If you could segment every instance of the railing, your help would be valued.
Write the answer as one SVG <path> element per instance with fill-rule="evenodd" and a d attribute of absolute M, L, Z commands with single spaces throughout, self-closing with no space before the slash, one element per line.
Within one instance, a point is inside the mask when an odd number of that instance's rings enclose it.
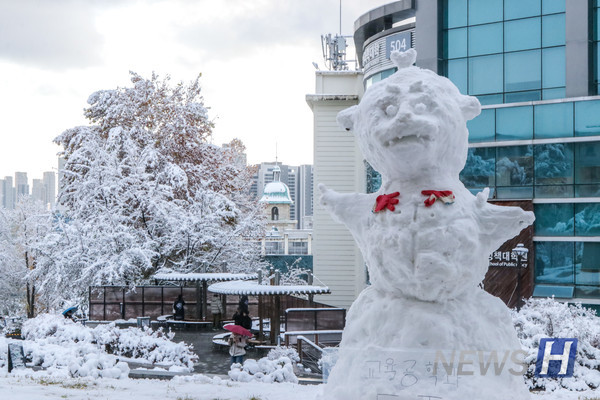
<path fill-rule="evenodd" d="M 196 286 L 138 286 L 134 292 L 123 286 L 101 286 L 89 288 L 89 319 L 110 321 L 120 319 L 130 319 L 142 316 L 149 316 L 154 321 L 160 316 L 172 313 L 173 302 L 181 293 L 185 302 L 185 319 L 200 319 L 201 300 L 200 291 Z M 330 306 L 305 299 L 287 295 L 280 295 L 280 313 L 284 322 L 286 309 L 309 307 L 321 309 L 330 307 Z M 250 316 L 255 317 L 260 314 L 266 316 L 271 315 L 275 306 L 272 296 L 261 296 L 263 300 L 259 302 L 258 296 L 249 296 Z M 226 320 L 231 318 L 235 312 L 239 301 L 239 296 L 228 295 L 226 299 L 226 305 L 222 318 Z M 325 322 L 318 325 L 318 329 L 338 328 L 338 324 L 333 326 Z M 207 321 L 213 320 L 210 312 L 203 318 Z M 306 328 L 295 325 L 291 329 L 300 330 Z M 314 323 L 310 322 L 308 329 L 315 329 Z M 345 319 L 345 315 L 335 318 L 341 320 Z M 324 312 L 319 315 L 328 315 L 331 313 Z M 212 296 L 209 296 L 208 302 L 210 305 Z M 320 318 L 324 321 L 331 318 Z"/>
<path fill-rule="evenodd" d="M 289 346 L 292 342 L 296 344 L 298 353 L 300 358 L 300 362 L 305 368 L 309 368 L 314 373 L 322 373 L 322 369 L 319 363 L 323 354 L 323 348 L 328 347 L 334 347 L 340 344 L 342 334 L 342 330 L 319 330 L 317 331 L 297 331 L 285 333 L 285 345 Z"/>

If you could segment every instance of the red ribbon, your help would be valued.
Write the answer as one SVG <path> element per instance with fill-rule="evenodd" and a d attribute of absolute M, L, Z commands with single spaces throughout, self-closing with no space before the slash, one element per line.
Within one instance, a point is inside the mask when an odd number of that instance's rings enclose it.
<path fill-rule="evenodd" d="M 449 204 L 454 203 L 455 197 L 452 191 L 443 191 L 427 190 L 423 190 L 421 193 L 426 196 L 430 196 L 424 201 L 425 207 L 429 207 L 434 204 L 436 200 L 440 200 L 444 202 L 444 204 Z"/>
<path fill-rule="evenodd" d="M 390 212 L 395 210 L 395 205 L 399 203 L 399 199 L 395 198 L 401 194 L 398 192 L 393 192 L 395 193 L 379 195 L 376 199 L 376 203 L 375 207 L 373 211 L 375 212 L 379 212 L 387 208 Z"/>

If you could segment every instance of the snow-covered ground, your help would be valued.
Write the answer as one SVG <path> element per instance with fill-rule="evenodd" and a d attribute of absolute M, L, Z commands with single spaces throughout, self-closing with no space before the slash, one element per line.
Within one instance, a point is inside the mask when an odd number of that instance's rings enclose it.
<path fill-rule="evenodd" d="M 181 400 L 293 400 L 315 400 L 321 391 L 323 385 L 300 385 L 288 383 L 258 383 L 254 382 L 244 383 L 200 375 L 185 377 L 177 377 L 170 381 L 156 380 L 70 378 L 51 378 L 41 372 L 21 371 L 8 375 L 5 368 L 0 373 L 0 399 L 26 400 L 35 399 L 99 399 L 122 400 L 142 399 Z M 532 400 L 591 400 L 600 398 L 600 391 L 569 392 L 563 389 L 547 394 L 532 394 Z"/>
<path fill-rule="evenodd" d="M 285 383 L 268 384 L 262 383 L 243 383 L 197 375 L 189 377 L 177 377 L 170 381 L 159 380 L 109 379 L 74 378 L 58 379 L 49 378 L 43 374 L 19 371 L 15 376 L 8 376 L 5 369 L 0 375 L 0 399 L 28 400 L 35 399 L 100 399 L 121 400 L 144 399 L 205 400 L 248 400 L 252 399 L 269 400 L 281 399 L 292 400 L 307 400 L 315 398 L 320 386 L 300 385 Z"/>
<path fill-rule="evenodd" d="M 235 365 L 227 377 L 196 374 L 175 376 L 171 381 L 152 379 L 132 379 L 128 377 L 129 368 L 124 361 L 132 361 L 138 364 L 161 364 L 162 370 L 189 373 L 195 357 L 187 345 L 171 342 L 171 334 L 134 328 L 120 329 L 111 324 L 93 328 L 74 323 L 61 317 L 45 314 L 28 321 L 23 328 L 24 341 L 0 337 L 0 399 L 91 399 L 130 400 L 134 399 L 189 400 L 324 400 L 323 385 L 299 385 L 291 367 L 291 361 L 297 361 L 297 352 L 283 348 L 274 350 L 261 360 L 247 360 L 243 367 Z M 519 314 L 514 311 L 513 318 L 524 348 L 534 350 L 539 346 L 538 338 L 549 336 L 549 325 L 557 337 L 579 337 L 581 351 L 577 358 L 575 378 L 565 378 L 556 385 L 541 380 L 525 379 L 530 387 L 552 387 L 554 391 L 531 393 L 531 400 L 600 400 L 600 389 L 588 389 L 588 385 L 597 386 L 598 370 L 596 342 L 600 327 L 598 316 L 578 306 L 569 306 L 550 299 L 528 301 Z M 6 349 L 11 342 L 23 345 L 28 364 L 27 369 L 16 369 L 8 374 Z M 44 369 L 34 371 L 33 365 Z M 587 389 L 579 391 L 574 388 Z"/>

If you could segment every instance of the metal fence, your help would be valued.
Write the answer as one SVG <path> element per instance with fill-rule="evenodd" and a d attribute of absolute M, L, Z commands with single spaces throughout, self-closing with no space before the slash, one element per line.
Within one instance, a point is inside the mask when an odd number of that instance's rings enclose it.
<path fill-rule="evenodd" d="M 163 315 L 173 314 L 173 303 L 181 293 L 185 303 L 185 319 L 212 321 L 212 314 L 210 313 L 211 295 L 207 296 L 207 307 L 209 311 L 205 317 L 201 315 L 202 298 L 201 293 L 202 289 L 195 286 L 139 286 L 134 290 L 120 286 L 100 286 L 89 288 L 89 320 L 96 320 L 113 321 L 120 319 L 130 319 L 140 317 L 149 317 L 154 320 Z M 285 310 L 289 308 L 327 308 L 331 306 L 292 296 L 280 295 L 280 315 L 285 319 Z M 259 307 L 261 307 L 262 315 L 269 316 L 274 308 L 274 303 L 272 297 L 262 296 L 260 303 L 258 296 L 249 296 L 249 310 L 252 317 L 259 316 Z M 222 319 L 231 319 L 237 308 L 240 296 L 229 295 L 223 296 L 224 310 Z"/>

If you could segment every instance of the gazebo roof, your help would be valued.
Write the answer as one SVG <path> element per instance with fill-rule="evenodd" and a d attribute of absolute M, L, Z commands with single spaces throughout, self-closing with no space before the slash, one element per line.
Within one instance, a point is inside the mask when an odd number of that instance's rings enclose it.
<path fill-rule="evenodd" d="M 257 278 L 257 274 L 228 273 L 227 273 L 159 273 L 154 275 L 153 279 L 159 280 L 172 281 L 198 282 L 207 281 L 242 281 Z"/>
<path fill-rule="evenodd" d="M 330 289 L 325 286 L 301 285 L 265 285 L 259 284 L 255 281 L 231 281 L 229 282 L 222 282 L 213 284 L 208 287 L 208 291 L 215 293 L 229 295 L 269 295 L 314 294 L 327 294 L 331 293 Z"/>

